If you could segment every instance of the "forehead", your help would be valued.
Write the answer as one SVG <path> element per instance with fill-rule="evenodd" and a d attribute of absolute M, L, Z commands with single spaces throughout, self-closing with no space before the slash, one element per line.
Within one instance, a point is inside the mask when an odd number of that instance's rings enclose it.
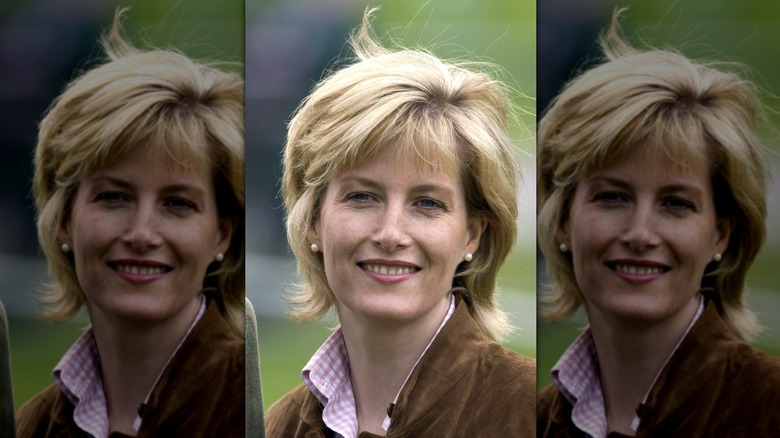
<path fill-rule="evenodd" d="M 708 163 L 704 163 L 689 154 L 681 155 L 671 155 L 667 149 L 651 147 L 635 147 L 627 150 L 619 157 L 598 168 L 593 169 L 582 179 L 586 182 L 601 182 L 627 186 L 635 188 L 661 188 L 675 186 L 684 186 L 693 187 L 705 191 L 709 191 L 710 185 L 709 168 Z"/>
<path fill-rule="evenodd" d="M 377 148 L 358 162 L 342 170 L 335 179 L 339 179 L 348 176 L 359 174 L 381 175 L 385 176 L 394 175 L 399 178 L 411 180 L 422 177 L 441 178 L 460 182 L 460 176 L 458 160 L 439 150 L 429 147 L 422 147 L 410 143 L 398 142 L 392 142 Z"/>
<path fill-rule="evenodd" d="M 135 163 L 142 164 L 147 166 L 160 165 L 169 172 L 186 173 L 193 173 L 208 176 L 211 172 L 210 160 L 205 153 L 205 147 L 192 147 L 181 143 L 161 142 L 151 140 L 129 145 L 115 147 L 93 163 L 93 172 L 124 165 Z"/>
<path fill-rule="evenodd" d="M 632 163 L 644 166 L 656 166 L 660 168 L 679 173 L 694 173 L 708 176 L 714 159 L 712 155 L 712 149 L 702 141 L 693 143 L 668 138 L 654 141 L 644 141 L 633 144 L 616 144 L 606 148 L 597 148 L 593 158 L 590 163 L 584 166 L 584 176 L 606 169 L 618 166 L 624 166 Z"/>

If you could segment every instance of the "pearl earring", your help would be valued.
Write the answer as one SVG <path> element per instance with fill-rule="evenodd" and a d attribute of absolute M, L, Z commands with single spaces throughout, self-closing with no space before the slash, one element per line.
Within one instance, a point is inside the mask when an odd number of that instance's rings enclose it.
<path fill-rule="evenodd" d="M 713 259 L 716 262 L 720 262 L 722 259 L 722 254 L 718 252 L 714 254 Z"/>
<path fill-rule="evenodd" d="M 215 256 L 215 260 L 218 262 L 222 262 L 224 259 L 224 254 L 222 253 L 217 253 Z"/>
<path fill-rule="evenodd" d="M 467 253 L 464 255 L 464 259 L 467 263 L 468 262 L 472 261 L 473 257 L 473 254 L 471 253 Z"/>
<path fill-rule="evenodd" d="M 316 243 L 312 243 L 310 247 L 311 251 L 316 253 L 317 252 L 318 252 L 320 248 L 319 247 Z"/>
<path fill-rule="evenodd" d="M 63 243 L 61 246 L 61 250 L 66 253 L 69 252 L 70 252 L 71 248 L 70 247 L 67 243 Z"/>
<path fill-rule="evenodd" d="M 561 243 L 559 246 L 560 251 L 564 253 L 568 251 L 568 247 L 565 243 Z"/>

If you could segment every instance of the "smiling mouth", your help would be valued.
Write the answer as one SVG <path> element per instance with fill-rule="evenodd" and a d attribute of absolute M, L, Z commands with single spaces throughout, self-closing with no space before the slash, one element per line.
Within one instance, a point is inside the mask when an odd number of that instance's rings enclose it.
<path fill-rule="evenodd" d="M 657 275 L 667 272 L 671 269 L 665 266 L 657 265 L 650 266 L 646 265 L 639 265 L 619 263 L 607 263 L 607 265 L 610 269 L 624 274 L 633 275 Z"/>
<path fill-rule="evenodd" d="M 420 271 L 420 268 L 412 266 L 392 266 L 376 264 L 360 263 L 358 265 L 362 268 L 373 273 L 381 275 L 403 275 L 412 274 Z"/>
<path fill-rule="evenodd" d="M 120 263 L 109 263 L 109 266 L 113 269 L 122 273 L 132 275 L 147 276 L 164 274 L 172 270 L 172 268 L 164 266 L 149 266 Z"/>

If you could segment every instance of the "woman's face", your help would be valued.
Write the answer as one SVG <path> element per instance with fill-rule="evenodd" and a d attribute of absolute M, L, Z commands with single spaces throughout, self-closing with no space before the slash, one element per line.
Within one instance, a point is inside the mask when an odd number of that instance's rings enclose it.
<path fill-rule="evenodd" d="M 197 310 L 206 269 L 218 252 L 225 252 L 228 248 L 232 230 L 228 222 L 219 220 L 212 181 L 208 175 L 168 164 L 159 154 L 149 154 L 138 146 L 125 158 L 84 178 L 80 183 L 73 201 L 69 220 L 59 232 L 59 241 L 69 244 L 73 252 L 78 281 L 87 298 L 90 315 L 94 323 L 96 319 L 162 321 L 179 317 L 191 320 Z"/>
<path fill-rule="evenodd" d="M 558 240 L 567 245 L 571 252 L 576 281 L 586 300 L 586 306 L 591 321 L 600 318 L 623 318 L 654 323 L 676 317 L 688 322 L 698 304 L 697 295 L 705 269 L 715 254 L 726 249 L 730 228 L 727 220 L 719 220 L 716 216 L 710 179 L 705 169 L 685 170 L 669 164 L 656 153 L 648 154 L 638 146 L 620 160 L 587 176 L 578 183 L 567 220 L 558 235 Z"/>
<path fill-rule="evenodd" d="M 462 185 L 459 179 L 439 170 L 422 170 L 411 157 L 397 158 L 392 147 L 384 147 L 372 158 L 330 181 L 323 198 L 319 218 L 308 233 L 308 240 L 321 248 L 328 282 L 335 295 L 340 319 L 368 319 L 401 322 L 409 322 L 423 318 L 441 318 L 449 304 L 448 295 L 456 269 L 466 253 L 476 251 L 484 225 L 482 219 L 468 218 Z"/>

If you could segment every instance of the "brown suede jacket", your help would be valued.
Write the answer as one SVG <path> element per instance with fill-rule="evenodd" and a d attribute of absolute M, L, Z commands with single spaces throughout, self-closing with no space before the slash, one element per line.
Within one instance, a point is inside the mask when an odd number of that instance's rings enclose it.
<path fill-rule="evenodd" d="M 639 409 L 640 424 L 635 436 L 640 437 L 767 437 L 780 436 L 780 359 L 768 355 L 736 340 L 712 303 L 708 301 L 705 311 L 683 341 L 662 372 L 643 406 Z M 540 437 L 576 437 L 585 436 L 571 421 L 572 406 L 553 384 L 540 391 L 538 399 L 538 431 Z M 613 432 L 608 436 L 623 436 Z"/>
<path fill-rule="evenodd" d="M 245 365 L 244 342 L 231 329 L 220 313 L 216 302 L 209 300 L 207 310 L 186 339 L 157 383 L 144 410 L 142 427 L 138 432 L 138 437 L 244 437 L 244 423 L 245 403 L 244 397 Z M 82 437 L 87 435 L 73 422 L 73 405 L 56 385 L 51 385 L 22 406 L 17 414 L 17 437 Z M 115 432 L 112 436 L 123 436 Z"/>
<path fill-rule="evenodd" d="M 534 423 L 535 413 L 535 361 L 521 356 L 487 340 L 459 298 L 456 311 L 440 332 L 407 381 L 392 412 L 392 421 L 387 437 L 535 437 Z M 266 415 L 267 436 L 271 438 L 306 437 L 328 437 L 333 435 L 322 420 L 322 405 L 303 383 L 271 406 Z M 360 432 L 359 437 L 377 436 L 366 432 Z"/>

